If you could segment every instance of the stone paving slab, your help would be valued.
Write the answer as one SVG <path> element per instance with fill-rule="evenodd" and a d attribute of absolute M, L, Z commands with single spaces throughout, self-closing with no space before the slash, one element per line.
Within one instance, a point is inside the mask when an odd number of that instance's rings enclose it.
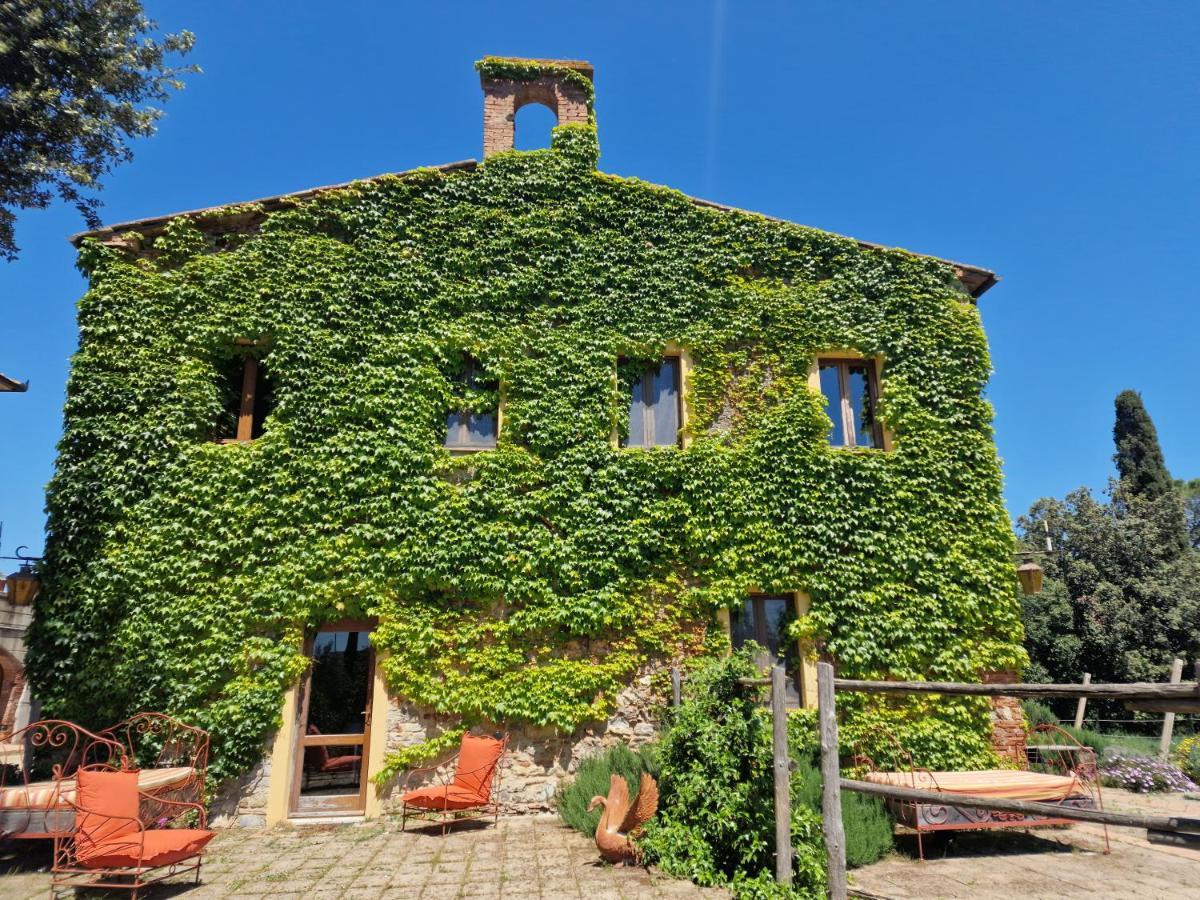
<path fill-rule="evenodd" d="M 599 862 L 593 843 L 552 816 L 521 816 L 501 819 L 498 824 L 464 823 L 444 837 L 437 830 L 400 832 L 398 824 L 390 822 L 322 827 L 224 830 L 213 841 L 202 870 L 201 885 L 168 884 L 146 892 L 147 898 L 178 898 L 182 900 L 260 900 L 264 898 L 313 898 L 349 900 L 481 898 L 485 900 L 544 900 L 563 898 L 594 900 L 659 900 L 663 898 L 728 898 L 727 892 L 699 887 L 637 868 L 612 868 Z M 50 855 L 48 841 L 12 842 L 0 860 L 0 896 L 6 900 L 48 897 Z M 128 891 L 112 895 L 128 899 Z"/>
<path fill-rule="evenodd" d="M 1148 844 L 1144 830 L 1109 827 L 1111 853 L 1104 854 L 1104 831 L 1099 825 L 1079 824 L 1065 828 L 960 832 L 925 838 L 926 861 L 916 860 L 915 839 L 903 837 L 900 851 L 875 864 L 851 872 L 851 887 L 880 898 L 946 900 L 1040 900 L 1044 898 L 1102 897 L 1117 900 L 1169 900 L 1200 897 L 1200 852 Z M 1109 810 L 1200 818 L 1200 803 L 1177 795 L 1140 795 L 1113 789 L 1104 789 L 1104 806 Z"/>
<path fill-rule="evenodd" d="M 489 900 L 633 900 L 671 898 L 727 898 L 729 894 L 634 868 L 617 869 L 600 864 L 591 842 L 549 815 L 502 818 L 498 825 L 465 824 L 443 837 L 436 830 L 402 833 L 394 822 L 322 827 L 226 830 L 219 833 L 204 864 L 201 885 L 167 885 L 148 892 L 147 897 L 196 900 L 283 898 L 346 900 L 485 898 Z M 1141 830 L 1109 828 L 1112 854 L 1103 855 L 1103 833 L 1099 826 L 1080 825 L 1035 831 L 962 832 L 926 841 L 927 862 L 917 862 L 911 838 L 884 861 L 851 872 L 852 886 L 880 899 L 941 898 L 948 900 L 1033 900 L 1080 897 L 1135 898 L 1142 900 L 1200 897 L 1200 852 L 1148 844 Z M 48 842 L 13 842 L 0 856 L 0 899 L 22 900 L 48 896 L 50 856 Z M 1105 790 L 1105 808 L 1200 818 L 1200 803 L 1175 795 L 1141 795 Z"/>

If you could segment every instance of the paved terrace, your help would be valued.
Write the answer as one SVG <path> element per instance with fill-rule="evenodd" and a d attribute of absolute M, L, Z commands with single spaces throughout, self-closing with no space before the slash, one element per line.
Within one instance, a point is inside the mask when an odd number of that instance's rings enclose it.
<path fill-rule="evenodd" d="M 915 898 L 942 898 L 950 900 L 1038 900 L 1045 898 L 1103 897 L 1107 900 L 1150 900 L 1200 897 L 1200 851 L 1148 844 L 1144 830 L 1109 827 L 1112 854 L 1103 855 L 1104 840 L 1102 827 L 1082 823 L 1066 828 L 1049 828 L 1032 831 L 995 831 L 961 832 L 925 840 L 926 862 L 915 860 L 915 839 L 902 839 L 901 851 L 873 865 L 851 872 L 851 887 L 873 896 L 904 900 Z M 1103 788 L 1104 808 L 1119 811 L 1200 817 L 1200 802 L 1177 794 L 1141 795 L 1122 790 Z"/>
<path fill-rule="evenodd" d="M 727 898 L 729 894 L 637 869 L 616 869 L 600 865 L 592 843 L 551 816 L 502 818 L 498 826 L 463 825 L 444 838 L 436 831 L 400 833 L 398 822 L 317 828 L 223 831 L 213 843 L 199 888 L 186 883 L 154 889 L 148 897 L 205 900 L 220 898 L 430 898 L 585 898 L 589 900 L 629 900 L 633 898 Z M 1100 828 L 1079 824 L 1069 829 L 961 833 L 926 841 L 927 862 L 915 861 L 911 838 L 902 842 L 900 851 L 874 865 L 852 872 L 852 888 L 880 898 L 960 898 L 974 900 L 1033 900 L 1068 897 L 1138 898 L 1142 899 L 1200 897 L 1200 852 L 1150 845 L 1139 830 L 1110 828 L 1113 853 L 1104 857 Z M 47 897 L 49 854 L 44 842 L 21 842 L 5 846 L 0 863 L 0 897 L 13 900 Z M 1106 808 L 1200 816 L 1200 803 L 1175 795 L 1138 796 L 1124 791 L 1105 790 Z"/>
<path fill-rule="evenodd" d="M 443 838 L 438 830 L 400 832 L 398 819 L 380 824 L 268 829 L 233 829 L 222 831 L 212 843 L 202 869 L 201 886 L 195 887 L 185 880 L 147 892 L 146 897 L 191 900 L 313 897 L 343 900 L 475 898 L 626 900 L 660 900 L 664 898 L 728 898 L 728 892 L 699 888 L 689 882 L 671 879 L 636 868 L 613 868 L 600 864 L 593 842 L 561 824 L 556 816 L 503 817 L 498 824 L 463 823 Z M 50 866 L 50 853 L 43 848 L 30 857 L 28 845 L 9 846 L 0 865 L 0 896 L 7 900 L 46 899 L 51 876 L 37 868 Z M 114 896 L 128 899 L 128 891 Z"/>

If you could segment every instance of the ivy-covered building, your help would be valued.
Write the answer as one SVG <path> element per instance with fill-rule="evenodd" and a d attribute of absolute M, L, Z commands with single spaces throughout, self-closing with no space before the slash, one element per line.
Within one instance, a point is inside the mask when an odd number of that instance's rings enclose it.
<path fill-rule="evenodd" d="M 814 704 L 813 662 L 824 655 L 849 676 L 965 680 L 1019 667 L 1022 655 L 1007 516 L 984 390 L 990 363 L 975 301 L 997 280 L 989 271 L 833 235 L 599 171 L 591 68 L 583 63 L 489 58 L 478 64 L 484 91 L 485 157 L 250 202 L 114 225 L 75 238 L 90 285 L 79 306 L 80 348 L 72 363 L 60 456 L 48 496 L 50 523 L 44 588 L 31 638 L 30 671 L 48 712 L 102 726 L 140 708 L 166 711 L 210 728 L 226 800 L 249 822 L 328 813 L 375 815 L 394 801 L 395 774 L 454 745 L 463 729 L 507 730 L 513 737 L 503 796 L 514 807 L 546 806 L 562 776 L 599 744 L 650 740 L 669 665 L 755 639 L 787 662 L 796 707 Z M 885 721 L 930 766 L 992 758 L 992 711 L 984 699 L 852 706 L 848 734 Z M 514 113 L 528 102 L 548 105 L 559 117 L 550 149 L 513 152 Z"/>

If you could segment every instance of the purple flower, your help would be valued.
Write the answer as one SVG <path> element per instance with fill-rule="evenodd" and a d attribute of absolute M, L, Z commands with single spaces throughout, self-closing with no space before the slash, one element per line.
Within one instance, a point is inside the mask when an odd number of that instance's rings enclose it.
<path fill-rule="evenodd" d="M 1102 782 L 1107 786 L 1123 788 L 1139 792 L 1165 791 L 1186 792 L 1200 789 L 1187 775 L 1174 765 L 1154 759 L 1125 755 L 1117 753 L 1109 756 L 1100 767 Z"/>

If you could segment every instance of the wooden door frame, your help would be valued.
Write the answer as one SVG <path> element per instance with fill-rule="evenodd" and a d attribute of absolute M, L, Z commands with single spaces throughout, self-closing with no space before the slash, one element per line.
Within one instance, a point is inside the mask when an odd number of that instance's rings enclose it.
<path fill-rule="evenodd" d="M 288 792 L 287 813 L 288 817 L 347 815 L 365 815 L 368 795 L 371 735 L 373 720 L 375 669 L 377 661 L 375 647 L 368 642 L 369 661 L 366 679 L 366 707 L 364 711 L 364 729 L 361 735 L 321 735 L 327 745 L 344 746 L 358 744 L 362 751 L 360 784 L 356 803 L 352 808 L 306 811 L 299 809 L 300 796 L 303 780 L 309 706 L 311 694 L 312 658 L 316 636 L 321 633 L 352 631 L 369 635 L 376 629 L 378 621 L 375 617 L 365 620 L 341 620 L 324 624 L 305 636 L 302 653 L 308 658 L 308 665 L 300 680 L 295 734 L 292 741 L 293 761 Z M 355 741 L 346 741 L 347 736 Z"/>

